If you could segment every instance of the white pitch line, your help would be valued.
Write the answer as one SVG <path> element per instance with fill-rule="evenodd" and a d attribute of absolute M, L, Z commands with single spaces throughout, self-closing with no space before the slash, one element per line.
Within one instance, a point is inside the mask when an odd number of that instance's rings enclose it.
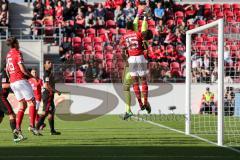
<path fill-rule="evenodd" d="M 141 120 L 143 121 L 150 124 L 166 129 L 170 130 L 171 131 L 183 134 L 187 136 L 189 136 L 200 140 L 216 146 L 226 148 L 230 150 L 234 151 L 238 153 L 240 153 L 240 150 L 236 149 L 235 148 L 223 145 L 224 146 L 218 146 L 218 144 L 210 141 L 204 138 L 198 137 L 200 136 L 193 135 L 189 134 L 191 135 L 186 135 L 185 132 L 184 132 L 180 130 L 175 129 L 161 124 L 153 122 L 153 121 L 146 120 L 142 118 L 134 116 L 132 117 L 135 119 Z"/>

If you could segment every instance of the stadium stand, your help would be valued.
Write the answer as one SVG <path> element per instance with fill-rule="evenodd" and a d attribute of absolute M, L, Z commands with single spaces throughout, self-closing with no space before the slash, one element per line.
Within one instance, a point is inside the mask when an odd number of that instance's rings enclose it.
<path fill-rule="evenodd" d="M 121 57 L 121 48 L 119 45 L 119 41 L 122 35 L 126 32 L 125 27 L 127 21 L 132 20 L 136 13 L 137 8 L 141 5 L 145 5 L 149 16 L 148 23 L 149 28 L 153 31 L 154 35 L 151 45 L 148 50 L 150 61 L 150 82 L 184 82 L 185 55 L 185 31 L 209 23 L 220 18 L 225 18 L 226 22 L 231 23 L 240 21 L 240 4 L 235 3 L 231 4 L 203 3 L 205 4 L 183 4 L 175 3 L 171 0 L 167 1 L 161 0 L 156 1 L 142 0 L 131 1 L 129 0 L 107 0 L 103 3 L 96 3 L 92 4 L 88 3 L 83 0 L 74 1 L 70 0 L 62 1 L 47 0 L 43 2 L 41 0 L 37 0 L 33 3 L 34 9 L 33 25 L 44 26 L 46 31 L 49 35 L 53 34 L 51 27 L 62 27 L 63 37 L 59 53 L 63 64 L 74 64 L 75 68 L 70 74 L 69 70 L 65 70 L 63 74 L 65 77 L 65 82 L 70 82 L 83 83 L 86 76 L 86 69 L 81 66 L 94 62 L 95 74 L 99 73 L 99 66 L 103 66 L 103 68 L 106 72 L 107 79 L 111 82 L 120 82 L 123 69 L 123 61 Z M 193 47 L 196 52 L 203 57 L 201 61 L 205 61 L 216 56 L 216 37 L 203 34 L 194 38 L 196 42 Z M 236 41 L 232 42 L 227 40 L 226 44 L 230 52 L 230 56 L 234 57 L 239 47 L 240 42 Z M 237 33 L 239 32 L 239 28 L 229 25 L 228 29 Z M 96 78 L 100 76 L 94 75 L 94 80 L 89 80 L 92 82 L 109 82 L 108 80 L 103 81 Z M 232 57 L 232 65 L 239 64 L 238 59 Z M 193 73 L 197 77 L 203 74 L 201 69 Z M 212 33 L 217 32 L 213 28 Z M 211 70 L 209 74 L 215 74 Z M 206 54 L 209 49 L 210 54 Z M 141 27 L 141 21 L 138 26 Z"/>
<path fill-rule="evenodd" d="M 8 26 L 9 22 L 9 18 L 8 7 L 8 2 L 9 4 L 8 0 L 1 0 L 0 3 L 1 8 L 0 9 L 0 26 Z"/>

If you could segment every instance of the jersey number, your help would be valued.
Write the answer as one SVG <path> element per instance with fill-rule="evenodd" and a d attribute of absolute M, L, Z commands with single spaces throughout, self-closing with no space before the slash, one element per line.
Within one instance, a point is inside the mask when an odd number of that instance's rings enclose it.
<path fill-rule="evenodd" d="M 14 71 L 15 70 L 14 66 L 12 62 L 12 58 L 7 58 L 7 69 L 10 71 Z"/>
<path fill-rule="evenodd" d="M 126 39 L 126 43 L 128 48 L 131 49 L 137 49 L 139 47 L 139 43 L 136 37 L 130 37 Z"/>

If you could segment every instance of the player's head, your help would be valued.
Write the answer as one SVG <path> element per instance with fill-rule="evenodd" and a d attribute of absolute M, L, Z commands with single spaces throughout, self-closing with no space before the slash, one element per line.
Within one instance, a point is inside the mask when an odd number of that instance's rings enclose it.
<path fill-rule="evenodd" d="M 34 68 L 32 68 L 31 71 L 31 75 L 36 78 L 38 77 L 37 72 L 38 71 Z"/>
<path fill-rule="evenodd" d="M 19 43 L 16 37 L 11 37 L 7 39 L 7 45 L 12 48 L 19 49 Z"/>
<path fill-rule="evenodd" d="M 142 34 L 144 40 L 151 40 L 153 38 L 153 34 L 151 30 L 145 30 L 147 31 L 143 31 Z"/>
<path fill-rule="evenodd" d="M 128 21 L 126 24 L 126 29 L 129 30 L 134 30 L 134 26 L 133 21 Z"/>
<path fill-rule="evenodd" d="M 44 66 L 46 70 L 50 70 L 52 68 L 52 64 L 51 60 L 45 60 Z"/>

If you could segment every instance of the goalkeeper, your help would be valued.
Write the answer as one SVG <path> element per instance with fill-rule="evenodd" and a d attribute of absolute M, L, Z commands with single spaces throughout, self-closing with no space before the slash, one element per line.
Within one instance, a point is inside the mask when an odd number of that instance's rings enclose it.
<path fill-rule="evenodd" d="M 130 89 L 131 85 L 134 85 L 134 81 L 129 70 L 129 64 L 127 60 L 129 56 L 128 51 L 129 47 L 131 49 L 132 46 L 128 44 L 126 44 L 126 46 L 123 50 L 123 58 L 125 61 L 125 65 L 123 77 L 123 86 L 125 101 L 125 110 L 126 112 L 124 116 L 124 120 L 125 120 L 132 116 L 133 114 L 130 107 L 131 105 L 131 98 Z M 141 32 L 141 34 L 143 39 L 142 40 L 140 48 L 142 53 L 148 48 L 147 41 L 151 39 L 152 37 L 153 36 L 151 31 L 146 28 L 148 28 L 147 21 L 146 22 L 147 17 L 145 15 L 142 23 Z M 137 95 L 135 90 L 134 90 L 138 100 L 140 105 L 141 110 L 142 110 L 146 109 L 149 114 L 151 113 L 151 108 L 147 100 L 148 94 L 148 88 L 147 84 L 146 79 L 142 81 L 143 88 L 142 86 L 143 99 L 143 103 L 142 101 L 140 91 L 138 94 Z M 127 27 L 128 30 L 132 30 L 132 29 L 136 32 L 138 32 L 138 22 L 142 11 L 139 11 L 133 22 L 128 22 Z M 125 42 L 129 43 L 129 40 L 125 40 L 127 39 L 123 36 L 121 43 L 123 43 L 123 41 L 127 41 Z M 139 46 L 134 46 L 135 48 Z M 140 93 L 140 97 L 139 94 L 139 93 Z"/>

